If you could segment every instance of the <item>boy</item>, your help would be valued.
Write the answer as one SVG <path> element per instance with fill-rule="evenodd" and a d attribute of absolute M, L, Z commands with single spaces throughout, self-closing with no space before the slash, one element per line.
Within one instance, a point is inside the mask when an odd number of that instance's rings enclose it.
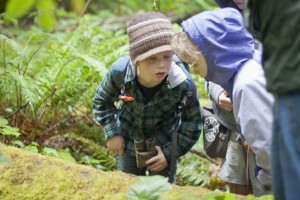
<path fill-rule="evenodd" d="M 197 141 L 201 132 L 201 120 L 200 107 L 193 81 L 187 73 L 172 61 L 173 55 L 173 51 L 170 45 L 171 38 L 173 34 L 171 22 L 161 13 L 148 12 L 143 14 L 137 14 L 129 23 L 127 27 L 127 32 L 129 39 L 129 48 L 130 60 L 129 64 L 124 72 L 124 83 L 121 90 L 127 95 L 126 100 L 117 108 L 114 103 L 118 99 L 120 92 L 118 85 L 114 80 L 114 74 L 116 71 L 113 64 L 110 70 L 99 86 L 93 99 L 93 110 L 97 121 L 104 127 L 107 143 L 107 147 L 109 151 L 116 154 L 117 170 L 137 175 L 145 175 L 145 171 L 148 169 L 150 175 L 155 175 L 170 176 L 171 151 L 175 154 L 175 159 L 183 155 L 188 152 Z M 157 155 L 149 159 L 146 162 L 147 167 L 141 168 L 137 167 L 136 156 L 136 150 L 134 146 L 134 140 L 146 140 L 150 138 L 153 139 L 156 145 Z M 188 98 L 182 108 L 181 121 L 180 126 L 176 127 L 178 108 L 186 97 Z M 177 130 L 177 138 L 176 149 L 171 149 L 172 139 L 172 134 Z"/>
<path fill-rule="evenodd" d="M 265 189 L 264 195 L 270 191 L 270 149 L 271 133 L 272 111 L 273 96 L 266 91 L 264 74 L 261 65 L 253 59 L 254 53 L 254 42 L 252 37 L 243 27 L 241 14 L 236 9 L 230 8 L 225 8 L 220 10 L 203 12 L 183 22 L 182 25 L 183 31 L 178 33 L 174 37 L 172 46 L 175 52 L 186 62 L 194 65 L 194 72 L 205 78 L 206 81 L 214 82 L 224 88 L 233 104 L 233 112 L 238 131 L 241 136 L 241 140 L 245 139 L 244 147 L 254 152 L 255 158 L 256 166 L 248 166 L 252 171 L 263 185 Z M 232 157 L 230 163 L 234 163 L 238 167 L 240 163 Z M 231 150 L 236 150 L 232 147 Z"/>

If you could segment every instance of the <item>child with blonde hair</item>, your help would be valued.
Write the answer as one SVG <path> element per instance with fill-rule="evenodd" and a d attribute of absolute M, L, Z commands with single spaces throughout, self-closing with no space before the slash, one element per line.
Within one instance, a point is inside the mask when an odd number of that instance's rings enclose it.
<path fill-rule="evenodd" d="M 233 105 L 233 112 L 237 130 L 239 134 L 239 140 L 243 145 L 247 152 L 252 151 L 253 153 L 246 156 L 252 156 L 255 161 L 252 166 L 244 167 L 250 171 L 245 170 L 245 177 L 250 176 L 254 177 L 251 182 L 257 181 L 263 190 L 252 191 L 258 196 L 270 193 L 271 178 L 270 173 L 270 152 L 272 121 L 272 112 L 273 96 L 266 89 L 266 82 L 263 69 L 258 59 L 255 58 L 254 38 L 244 29 L 242 15 L 236 9 L 230 8 L 226 8 L 215 11 L 206 11 L 192 17 L 182 22 L 182 30 L 173 36 L 172 46 L 176 54 L 185 62 L 193 66 L 194 73 L 198 74 L 208 82 L 212 82 L 220 85 L 225 90 Z M 226 159 L 230 159 L 230 163 L 235 166 L 226 170 L 243 169 L 241 161 L 233 156 L 233 152 L 227 152 Z M 231 151 L 238 151 L 238 149 L 232 148 L 227 148 Z M 246 181 L 241 179 L 239 185 Z M 234 174 L 234 170 L 230 173 Z"/>

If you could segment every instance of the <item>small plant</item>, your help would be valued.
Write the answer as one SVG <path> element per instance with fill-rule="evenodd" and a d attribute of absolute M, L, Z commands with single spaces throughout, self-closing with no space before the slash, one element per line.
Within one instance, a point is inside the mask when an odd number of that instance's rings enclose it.
<path fill-rule="evenodd" d="M 18 128 L 9 126 L 8 124 L 9 124 L 8 120 L 7 120 L 1 116 L 0 117 L 0 134 L 4 135 L 5 136 L 14 136 L 19 137 L 21 133 L 20 133 Z"/>
<path fill-rule="evenodd" d="M 126 193 L 126 195 L 127 199 L 134 200 L 158 200 L 163 193 L 172 189 L 171 184 L 169 183 L 167 178 L 160 176 L 140 176 L 142 177 L 138 177 L 136 181 L 132 184 Z"/>

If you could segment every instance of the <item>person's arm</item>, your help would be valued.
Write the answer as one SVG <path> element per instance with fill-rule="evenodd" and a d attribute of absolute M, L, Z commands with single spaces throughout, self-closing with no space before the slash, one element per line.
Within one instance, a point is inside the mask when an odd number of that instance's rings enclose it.
<path fill-rule="evenodd" d="M 241 133 L 245 139 L 246 142 L 254 153 L 255 154 L 256 164 L 261 171 L 257 173 L 259 178 L 263 184 L 270 184 L 270 176 L 269 172 L 270 168 L 270 150 L 272 131 L 272 113 L 273 97 L 266 89 L 266 81 L 262 67 L 253 61 L 251 63 L 241 68 L 237 75 L 234 85 L 233 94 L 234 114 Z"/>
<path fill-rule="evenodd" d="M 210 99 L 214 102 L 218 104 L 219 100 L 219 97 L 222 92 L 224 92 L 224 89 L 219 85 L 212 82 L 207 82 L 205 81 L 206 86 L 206 90 Z"/>
<path fill-rule="evenodd" d="M 120 92 L 119 88 L 114 84 L 112 76 L 112 70 L 110 70 L 97 89 L 95 95 L 93 99 L 93 112 L 95 116 L 97 122 L 102 125 L 105 131 L 105 138 L 107 142 L 107 147 L 110 152 L 122 155 L 124 152 L 125 145 L 125 141 L 123 137 L 119 133 L 119 129 L 117 125 L 116 115 L 117 113 L 117 109 L 114 103 L 117 99 Z"/>
<path fill-rule="evenodd" d="M 119 134 L 119 130 L 116 122 L 117 122 L 115 117 L 117 113 L 117 109 L 114 103 L 118 98 L 119 93 L 120 95 L 120 91 L 117 87 L 113 82 L 112 74 L 112 70 L 110 70 L 100 84 L 97 89 L 95 95 L 93 99 L 93 111 L 96 121 L 103 126 L 104 129 L 106 134 L 105 136 L 107 140 Z"/>
<path fill-rule="evenodd" d="M 208 82 L 206 83 L 207 87 L 207 92 L 209 96 L 210 99 L 221 108 L 229 112 L 231 112 L 233 108 L 232 102 L 231 101 L 227 94 L 227 92 L 219 85 L 212 82 Z"/>

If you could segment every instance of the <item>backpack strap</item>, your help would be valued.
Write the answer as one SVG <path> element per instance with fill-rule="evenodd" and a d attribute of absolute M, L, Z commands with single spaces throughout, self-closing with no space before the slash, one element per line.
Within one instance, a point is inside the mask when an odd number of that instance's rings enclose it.
<path fill-rule="evenodd" d="M 117 87 L 121 90 L 122 90 L 122 85 L 124 85 L 124 81 L 126 73 L 127 68 L 130 64 L 130 60 L 129 56 L 122 56 L 113 63 L 111 69 L 112 67 L 113 74 L 112 72 L 113 80 L 114 82 Z"/>
<path fill-rule="evenodd" d="M 171 138 L 172 138 L 171 147 L 171 161 L 169 178 L 168 182 L 172 183 L 174 182 L 174 178 L 176 171 L 176 166 L 177 158 L 175 154 L 177 145 L 177 138 L 179 126 L 181 125 L 181 116 L 183 107 L 186 105 L 187 95 L 182 95 L 181 101 L 179 103 L 177 109 L 175 113 L 176 120 L 173 130 L 174 128 Z"/>
<path fill-rule="evenodd" d="M 179 126 L 181 125 L 181 116 L 183 107 L 185 106 L 188 98 L 195 97 L 196 95 L 196 86 L 189 73 L 189 69 L 187 64 L 180 60 L 177 55 L 173 55 L 173 61 L 183 70 L 187 77 L 188 83 L 190 87 L 189 92 L 188 90 L 186 94 L 182 94 L 181 99 L 179 103 L 175 114 L 176 120 L 176 121 L 172 135 L 171 150 L 171 161 L 169 178 L 168 182 L 172 183 L 174 182 L 174 178 L 176 171 L 176 166 L 177 158 L 175 154 L 177 145 L 177 138 Z"/>
<path fill-rule="evenodd" d="M 190 87 L 190 89 L 187 93 L 186 95 L 188 98 L 192 97 L 196 97 L 196 86 L 189 72 L 189 68 L 188 65 L 181 60 L 179 58 L 175 53 L 173 56 L 173 60 L 183 71 L 186 75 L 188 80 L 188 83 Z M 182 97 L 181 97 L 182 99 L 184 98 Z"/>
<path fill-rule="evenodd" d="M 112 75 L 114 84 L 120 89 L 119 101 L 120 100 L 124 101 L 126 102 L 131 101 L 135 100 L 133 99 L 135 98 L 126 96 L 125 91 L 125 78 L 128 67 L 129 65 L 130 67 L 130 58 L 127 54 L 127 56 L 123 56 L 121 57 L 112 64 Z"/>

